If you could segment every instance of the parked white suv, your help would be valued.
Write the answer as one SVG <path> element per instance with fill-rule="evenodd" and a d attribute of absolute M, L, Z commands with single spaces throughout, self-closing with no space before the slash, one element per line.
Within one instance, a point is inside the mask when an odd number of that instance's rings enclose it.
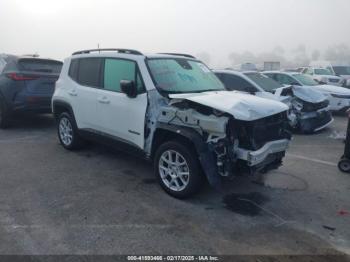
<path fill-rule="evenodd" d="M 349 62 L 331 61 L 312 61 L 309 66 L 324 68 L 328 69 L 332 74 L 341 78 L 341 85 L 344 87 L 350 88 L 350 64 Z"/>
<path fill-rule="evenodd" d="M 340 86 L 342 85 L 342 79 L 339 77 L 334 75 L 329 69 L 318 67 L 307 67 L 303 69 L 302 73 L 310 75 L 312 78 L 320 84 L 324 84 Z"/>
<path fill-rule="evenodd" d="M 56 88 L 52 102 L 53 113 L 57 120 L 58 136 L 61 143 L 66 149 L 73 150 L 82 145 L 84 139 L 92 139 L 112 145 L 116 145 L 118 149 L 129 150 L 154 161 L 154 171 L 163 189 L 172 196 L 179 198 L 188 197 L 199 189 L 202 181 L 206 177 L 211 185 L 219 188 L 224 177 L 231 177 L 243 172 L 255 173 L 269 170 L 280 166 L 290 139 L 287 116 L 288 107 L 281 103 L 244 94 L 226 91 L 217 77 L 201 62 L 189 55 L 167 54 L 144 55 L 137 51 L 122 49 L 104 49 L 77 52 L 65 60 L 60 77 L 56 84 Z"/>

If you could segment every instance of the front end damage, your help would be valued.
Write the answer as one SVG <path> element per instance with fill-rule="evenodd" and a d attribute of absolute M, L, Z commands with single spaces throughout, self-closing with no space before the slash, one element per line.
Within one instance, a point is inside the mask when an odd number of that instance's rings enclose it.
<path fill-rule="evenodd" d="M 291 136 L 288 131 L 288 119 L 286 110 L 264 117 L 252 120 L 248 120 L 236 119 L 231 113 L 225 112 L 193 101 L 178 99 L 171 99 L 166 102 L 159 103 L 159 109 L 156 119 L 147 123 L 153 123 L 151 129 L 163 128 L 169 130 L 173 130 L 174 133 L 185 136 L 191 140 L 195 146 L 204 172 L 206 175 L 210 184 L 215 187 L 220 187 L 222 178 L 225 177 L 231 178 L 242 173 L 247 173 L 252 175 L 258 172 L 265 172 L 271 169 L 278 168 L 281 164 L 290 140 Z"/>
<path fill-rule="evenodd" d="M 282 89 L 281 95 L 290 97 L 289 105 L 290 109 L 288 115 L 289 122 L 292 129 L 298 130 L 303 133 L 311 133 L 316 132 L 326 127 L 332 123 L 333 119 L 332 115 L 330 111 L 329 102 L 322 94 L 316 91 L 302 87 L 287 87 Z"/>

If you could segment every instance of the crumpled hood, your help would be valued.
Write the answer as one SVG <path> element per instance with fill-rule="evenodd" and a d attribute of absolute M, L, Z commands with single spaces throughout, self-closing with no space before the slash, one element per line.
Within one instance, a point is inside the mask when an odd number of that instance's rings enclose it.
<path fill-rule="evenodd" d="M 309 86 L 321 92 L 328 93 L 346 95 L 350 95 L 350 89 L 338 86 L 330 85 L 319 85 L 315 86 Z"/>
<path fill-rule="evenodd" d="M 300 86 L 292 86 L 293 94 L 298 98 L 306 102 L 313 103 L 318 103 L 322 102 L 327 99 L 325 95 L 323 95 L 320 91 L 306 87 Z"/>
<path fill-rule="evenodd" d="M 288 96 L 283 96 L 274 94 L 267 92 L 256 92 L 255 95 L 262 98 L 271 99 L 289 105 L 291 98 Z"/>
<path fill-rule="evenodd" d="M 198 103 L 230 114 L 235 118 L 241 120 L 248 121 L 252 121 L 269 116 L 288 110 L 288 108 L 285 104 L 275 101 L 258 97 L 248 94 L 240 92 L 234 91 L 213 91 L 211 92 L 196 93 L 182 94 L 173 94 L 169 95 L 170 98 L 175 99 L 183 99 Z"/>

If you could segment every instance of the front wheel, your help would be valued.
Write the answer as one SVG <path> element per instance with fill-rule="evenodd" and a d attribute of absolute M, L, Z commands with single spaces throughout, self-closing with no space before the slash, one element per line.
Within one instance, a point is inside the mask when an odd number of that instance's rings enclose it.
<path fill-rule="evenodd" d="M 155 174 L 162 188 L 170 195 L 176 198 L 182 199 L 190 197 L 198 191 L 202 184 L 203 180 L 197 154 L 193 149 L 180 143 L 174 141 L 170 141 L 163 144 L 159 147 L 155 155 L 154 164 L 154 168 Z"/>

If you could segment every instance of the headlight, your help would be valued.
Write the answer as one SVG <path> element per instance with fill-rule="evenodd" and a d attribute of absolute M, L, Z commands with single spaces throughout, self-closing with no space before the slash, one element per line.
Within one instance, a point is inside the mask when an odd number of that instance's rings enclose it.
<path fill-rule="evenodd" d="M 326 77 L 322 77 L 320 81 L 320 82 L 324 83 L 328 83 L 329 79 Z"/>
<path fill-rule="evenodd" d="M 346 99 L 350 99 L 350 95 L 345 95 L 335 94 L 331 94 L 332 97 Z"/>

